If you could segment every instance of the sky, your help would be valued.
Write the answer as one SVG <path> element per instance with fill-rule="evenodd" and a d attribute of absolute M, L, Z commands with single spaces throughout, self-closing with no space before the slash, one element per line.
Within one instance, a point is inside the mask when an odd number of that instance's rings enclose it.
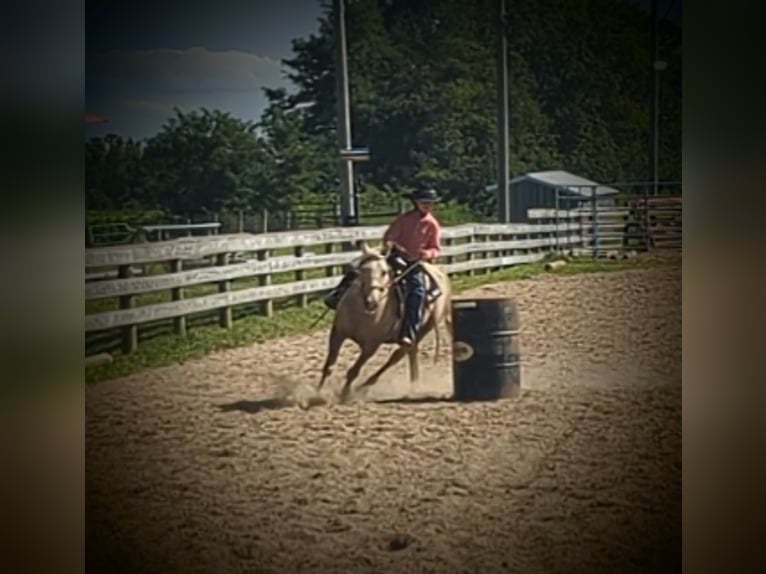
<path fill-rule="evenodd" d="M 293 87 L 284 74 L 283 60 L 292 56 L 292 39 L 318 32 L 319 0 L 86 0 L 85 39 L 86 57 L 85 110 L 108 117 L 109 123 L 86 125 L 86 137 L 101 136 L 111 132 L 139 140 L 154 135 L 173 114 L 174 106 L 186 111 L 203 107 L 220 109 L 242 119 L 257 121 L 267 104 L 262 88 Z M 659 0 L 660 13 L 680 22 L 681 0 Z M 648 9 L 651 0 L 630 0 Z"/>
<path fill-rule="evenodd" d="M 178 0 L 89 0 L 86 4 L 86 54 L 85 109 L 107 117 L 110 123 L 86 126 L 86 137 L 112 132 L 139 139 L 153 135 L 172 114 L 174 106 L 188 111 L 200 107 L 217 108 L 244 119 L 258 120 L 266 104 L 263 87 L 292 87 L 283 74 L 282 60 L 292 56 L 291 40 L 318 32 L 319 0 L 220 0 L 214 1 Z"/>

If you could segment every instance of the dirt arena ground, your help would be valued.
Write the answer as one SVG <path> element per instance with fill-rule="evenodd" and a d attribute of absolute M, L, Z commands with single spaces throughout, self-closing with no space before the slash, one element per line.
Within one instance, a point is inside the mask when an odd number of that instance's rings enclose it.
<path fill-rule="evenodd" d="M 523 368 L 521 397 L 489 403 L 411 402 L 391 400 L 411 393 L 404 363 L 381 380 L 363 402 L 299 410 L 288 397 L 317 379 L 327 343 L 324 331 L 235 350 L 89 387 L 86 394 L 87 551 L 89 572 L 184 573 L 400 572 L 465 573 L 519 572 L 574 573 L 681 572 L 681 272 L 679 267 L 569 276 L 547 276 L 478 288 L 467 294 L 515 297 L 521 311 Z M 449 348 L 433 366 L 433 337 L 428 338 L 416 395 L 449 394 L 451 387 Z M 355 354 L 352 342 L 345 345 L 330 385 L 339 385 Z M 363 376 L 384 360 L 383 354 L 366 366 Z"/>

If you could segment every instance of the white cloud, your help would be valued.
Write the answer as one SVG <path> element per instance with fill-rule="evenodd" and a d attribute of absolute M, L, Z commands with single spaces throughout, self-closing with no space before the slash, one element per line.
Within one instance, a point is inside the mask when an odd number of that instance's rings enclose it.
<path fill-rule="evenodd" d="M 187 49 L 117 50 L 89 55 L 87 63 L 89 76 L 103 89 L 111 93 L 120 92 L 151 94 L 156 93 L 221 92 L 257 90 L 265 86 L 283 86 L 288 82 L 282 75 L 281 64 L 273 59 L 242 51 L 211 51 L 199 46 Z"/>
<path fill-rule="evenodd" d="M 157 131 L 173 112 L 174 107 L 187 110 L 203 107 L 225 111 L 244 119 L 258 120 L 266 104 L 263 88 L 291 87 L 290 81 L 283 76 L 281 64 L 273 59 L 242 51 L 213 51 L 197 47 L 188 49 L 123 50 L 89 54 L 87 62 L 87 107 L 110 118 L 110 123 L 92 128 L 94 132 L 111 131 L 137 137 L 144 137 Z"/>

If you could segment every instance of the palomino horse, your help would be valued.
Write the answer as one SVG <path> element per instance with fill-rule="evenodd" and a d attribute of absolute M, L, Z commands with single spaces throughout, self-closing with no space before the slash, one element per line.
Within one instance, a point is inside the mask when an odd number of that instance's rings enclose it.
<path fill-rule="evenodd" d="M 396 288 L 396 280 L 383 252 L 370 248 L 362 243 L 362 257 L 358 265 L 359 275 L 340 299 L 329 336 L 329 349 L 317 390 L 321 389 L 337 360 L 341 346 L 346 339 L 352 339 L 360 348 L 360 354 L 348 372 L 341 396 L 344 401 L 348 397 L 352 382 L 357 378 L 362 367 L 376 352 L 384 344 L 397 342 L 403 318 L 403 306 Z M 440 338 L 438 329 L 441 324 L 445 324 L 452 338 L 451 307 L 451 288 L 448 276 L 439 267 L 423 261 L 422 266 L 426 273 L 426 293 L 430 291 L 435 282 L 441 293 L 433 302 L 426 299 L 421 317 L 421 326 L 415 341 L 407 348 L 399 347 L 393 351 L 387 362 L 368 378 L 359 388 L 367 387 L 376 383 L 383 373 L 396 364 L 407 354 L 409 359 L 410 384 L 414 384 L 419 379 L 418 344 L 432 329 L 436 337 L 436 353 L 434 361 L 438 360 Z"/>

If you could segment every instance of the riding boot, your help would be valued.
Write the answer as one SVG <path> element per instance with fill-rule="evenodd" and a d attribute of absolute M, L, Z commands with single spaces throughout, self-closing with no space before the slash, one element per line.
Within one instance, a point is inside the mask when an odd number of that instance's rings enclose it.
<path fill-rule="evenodd" d="M 340 300 L 345 292 L 358 275 L 358 271 L 355 269 L 351 269 L 346 272 L 338 285 L 323 298 L 324 305 L 335 311 Z"/>
<path fill-rule="evenodd" d="M 421 272 L 413 271 L 406 279 L 408 284 L 403 326 L 399 342 L 405 346 L 411 345 L 416 339 L 420 327 L 422 308 L 425 295 L 425 290 L 424 279 Z"/>

